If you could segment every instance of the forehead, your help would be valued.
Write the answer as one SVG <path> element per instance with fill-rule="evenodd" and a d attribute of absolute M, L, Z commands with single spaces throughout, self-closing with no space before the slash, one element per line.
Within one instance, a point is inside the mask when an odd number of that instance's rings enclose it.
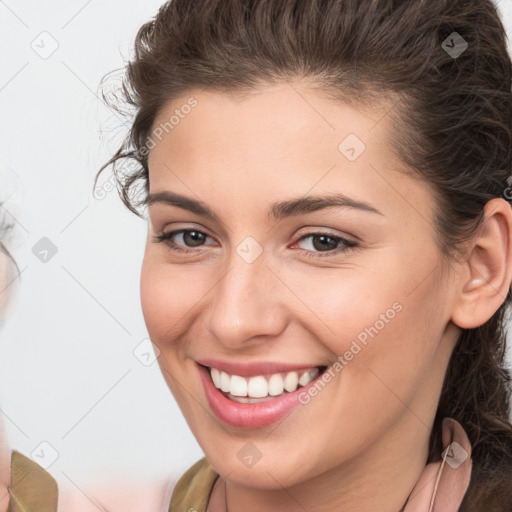
<path fill-rule="evenodd" d="M 406 194 L 419 204 L 430 201 L 426 185 L 402 174 L 404 167 L 387 143 L 392 128 L 390 115 L 393 104 L 391 100 L 360 108 L 335 100 L 297 83 L 280 83 L 261 88 L 244 95 L 236 95 L 215 91 L 192 90 L 164 106 L 153 124 L 152 133 L 154 144 L 148 158 L 150 191 L 170 189 L 203 195 L 215 190 L 220 202 L 223 198 L 220 188 L 231 189 L 232 194 L 267 202 L 271 198 L 282 199 L 284 194 L 292 196 L 309 192 L 338 191 L 378 202 L 393 200 L 396 207 L 412 207 L 401 195 Z M 395 180 L 400 180 L 400 187 L 396 187 Z"/>
<path fill-rule="evenodd" d="M 181 138 L 188 139 L 192 134 L 200 145 L 196 144 L 194 150 L 205 148 L 210 141 L 245 148 L 265 140 L 274 148 L 284 144 L 293 147 L 293 142 L 310 141 L 317 146 L 320 138 L 324 138 L 327 144 L 332 138 L 335 143 L 345 132 L 355 134 L 361 139 L 373 144 L 386 142 L 382 135 L 389 131 L 387 115 L 391 110 L 393 98 L 374 103 L 370 106 L 352 106 L 345 102 L 335 100 L 303 84 L 291 82 L 266 85 L 245 93 L 232 93 L 209 90 L 191 90 L 163 106 L 153 123 L 151 135 L 157 145 L 152 153 L 158 153 L 158 142 L 172 134 L 177 143 Z"/>

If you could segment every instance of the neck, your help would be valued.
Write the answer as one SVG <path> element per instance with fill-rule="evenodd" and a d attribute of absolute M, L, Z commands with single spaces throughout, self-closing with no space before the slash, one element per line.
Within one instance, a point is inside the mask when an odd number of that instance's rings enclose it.
<path fill-rule="evenodd" d="M 207 512 L 226 512 L 225 500 L 227 491 L 227 512 L 275 512 L 276 508 L 282 512 L 329 512 L 333 510 L 357 512 L 364 512 L 376 510 L 380 512 L 402 512 L 410 494 L 425 468 L 430 434 L 430 429 L 419 420 L 417 416 L 406 410 L 398 427 L 390 428 L 380 440 L 352 459 L 311 479 L 286 488 L 262 489 L 246 486 L 230 479 L 227 483 L 219 476 Z"/>

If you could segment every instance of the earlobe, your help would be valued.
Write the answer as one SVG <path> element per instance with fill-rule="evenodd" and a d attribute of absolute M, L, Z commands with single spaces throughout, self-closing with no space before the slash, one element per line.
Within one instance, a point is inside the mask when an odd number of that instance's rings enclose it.
<path fill-rule="evenodd" d="M 465 263 L 466 271 L 460 274 L 464 276 L 460 282 L 460 287 L 452 315 L 452 321 L 461 328 L 469 329 L 478 327 L 488 321 L 506 299 L 512 281 L 512 209 L 510 204 L 502 198 L 496 198 L 491 200 L 485 205 L 484 218 L 480 227 L 468 247 L 467 259 Z"/>

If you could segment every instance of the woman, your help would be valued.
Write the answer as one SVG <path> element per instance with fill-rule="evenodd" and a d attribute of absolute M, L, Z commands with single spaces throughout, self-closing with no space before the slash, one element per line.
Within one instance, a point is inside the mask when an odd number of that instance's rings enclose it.
<path fill-rule="evenodd" d="M 205 456 L 185 473 L 174 490 L 169 510 L 221 512 L 353 510 L 406 511 L 512 511 L 512 426 L 510 422 L 510 374 L 504 361 L 505 337 L 504 313 L 509 304 L 512 273 L 512 209 L 503 196 L 512 167 L 512 114 L 511 69 L 504 28 L 491 0 L 307 0 L 174 0 L 163 5 L 155 18 L 141 27 L 135 40 L 135 57 L 128 65 L 122 93 L 136 113 L 128 138 L 100 172 L 112 163 L 125 205 L 137 215 L 147 205 L 149 229 L 141 277 L 142 308 L 150 337 L 157 348 L 162 372 Z M 125 159 L 135 159 L 137 168 L 124 171 L 117 165 Z"/>

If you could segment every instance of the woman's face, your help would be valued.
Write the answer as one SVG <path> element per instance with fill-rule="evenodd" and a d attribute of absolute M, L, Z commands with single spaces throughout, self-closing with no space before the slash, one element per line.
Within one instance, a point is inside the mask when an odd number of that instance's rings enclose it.
<path fill-rule="evenodd" d="M 446 368 L 459 331 L 450 320 L 456 280 L 435 243 L 433 197 L 429 186 L 400 172 L 403 167 L 387 146 L 389 103 L 363 112 L 326 98 L 298 83 L 262 87 L 242 100 L 221 92 L 193 91 L 168 105 L 154 123 L 149 161 L 149 231 L 141 275 L 142 308 L 150 337 L 161 352 L 158 360 L 164 376 L 191 429 L 215 470 L 231 481 L 266 489 L 289 487 L 326 473 L 359 475 L 369 468 L 391 468 L 388 462 L 417 469 L 425 465 L 429 437 Z M 330 368 L 296 392 L 280 391 L 285 384 L 292 390 L 305 369 Z M 220 382 L 235 395 L 230 398 L 212 384 L 208 372 L 200 364 L 226 371 Z M 269 392 L 270 400 L 240 404 L 247 386 L 254 397 Z M 186 197 L 179 205 L 171 200 L 171 193 Z M 340 204 L 325 207 L 327 198 L 335 198 Z M 164 242 L 155 237 L 178 231 Z M 202 208 L 186 206 L 200 202 Z"/>

